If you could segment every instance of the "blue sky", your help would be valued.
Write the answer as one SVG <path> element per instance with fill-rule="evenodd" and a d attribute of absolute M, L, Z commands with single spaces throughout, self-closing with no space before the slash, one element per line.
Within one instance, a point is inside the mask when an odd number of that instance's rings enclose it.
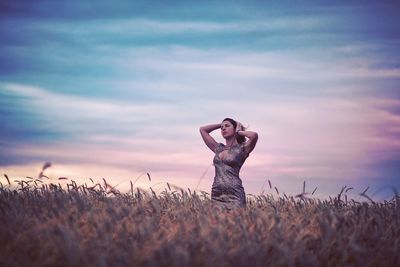
<path fill-rule="evenodd" d="M 400 90 L 398 86 L 400 78 L 400 10 L 395 2 L 379 1 L 367 4 L 363 1 L 313 1 L 292 3 L 288 1 L 236 1 L 195 2 L 103 1 L 73 3 L 66 1 L 8 1 L 0 3 L 0 138 L 0 164 L 2 171 L 16 177 L 31 175 L 46 161 L 51 161 L 53 176 L 108 177 L 115 183 L 122 183 L 145 172 L 151 173 L 156 183 L 168 181 L 184 188 L 197 186 L 199 179 L 205 173 L 199 188 L 209 192 L 213 177 L 212 154 L 203 143 L 198 132 L 199 126 L 219 122 L 226 117 L 235 118 L 260 135 L 259 143 L 244 165 L 241 175 L 247 193 L 257 193 L 267 177 L 286 192 L 299 192 L 303 179 L 313 186 L 319 186 L 321 195 L 337 193 L 343 185 L 352 185 L 360 190 L 369 185 L 381 194 L 390 194 L 381 188 L 400 187 Z M 224 142 L 218 131 L 212 134 L 220 142 Z"/>

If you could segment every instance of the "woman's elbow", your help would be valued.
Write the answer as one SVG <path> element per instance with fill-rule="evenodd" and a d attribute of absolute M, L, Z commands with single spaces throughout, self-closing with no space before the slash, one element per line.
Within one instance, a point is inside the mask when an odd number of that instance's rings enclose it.
<path fill-rule="evenodd" d="M 249 138 L 253 141 L 257 141 L 258 139 L 258 133 L 254 132 L 253 132 L 251 136 Z"/>
<path fill-rule="evenodd" d="M 202 135 L 208 132 L 203 128 L 205 127 L 201 126 L 199 129 L 200 134 L 202 134 Z"/>

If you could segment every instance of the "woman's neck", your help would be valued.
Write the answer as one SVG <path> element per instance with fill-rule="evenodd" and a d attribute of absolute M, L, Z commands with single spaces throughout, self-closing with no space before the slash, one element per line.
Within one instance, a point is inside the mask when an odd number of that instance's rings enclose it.
<path fill-rule="evenodd" d="M 231 147 L 237 144 L 238 144 L 236 139 L 235 137 L 231 137 L 233 138 L 226 139 L 226 145 L 227 147 Z"/>

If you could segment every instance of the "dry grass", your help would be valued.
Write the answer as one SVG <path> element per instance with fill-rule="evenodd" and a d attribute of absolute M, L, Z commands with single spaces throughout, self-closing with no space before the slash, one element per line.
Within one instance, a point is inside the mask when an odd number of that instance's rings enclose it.
<path fill-rule="evenodd" d="M 400 266 L 400 199 L 397 195 L 390 201 L 380 203 L 370 202 L 360 203 L 353 200 L 347 200 L 345 187 L 339 195 L 326 201 L 306 198 L 305 192 L 295 197 L 273 197 L 269 195 L 256 196 L 248 195 L 247 208 L 228 211 L 214 206 L 205 192 L 200 193 L 168 188 L 157 196 L 151 189 L 146 193 L 132 186 L 129 193 L 121 193 L 106 182 L 92 186 L 78 185 L 72 180 L 65 189 L 59 185 L 45 184 L 39 179 L 32 178 L 25 182 L 16 180 L 17 188 L 11 189 L 11 183 L 0 186 L 0 266 Z"/>

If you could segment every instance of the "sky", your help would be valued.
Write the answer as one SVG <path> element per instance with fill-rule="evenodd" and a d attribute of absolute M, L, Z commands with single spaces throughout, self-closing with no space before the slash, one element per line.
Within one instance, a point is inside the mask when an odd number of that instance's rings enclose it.
<path fill-rule="evenodd" d="M 0 171 L 13 179 L 37 175 L 45 161 L 53 164 L 45 173 L 56 181 L 61 176 L 85 183 L 89 177 L 98 180 L 104 178 L 121 190 L 137 179 L 136 186 L 163 190 L 168 182 L 179 187 L 206 191 L 210 193 L 214 175 L 213 152 L 206 147 L 199 133 L 200 126 L 222 122 L 227 116 L 237 120 L 259 135 L 257 146 L 246 161 L 240 174 L 246 194 L 274 193 L 265 182 L 269 179 L 282 193 L 293 194 L 301 192 L 304 180 L 308 193 L 318 186 L 315 196 L 321 198 L 337 194 L 343 186 L 352 186 L 355 198 L 368 186 L 371 197 L 384 198 L 393 196 L 393 188 L 400 189 L 400 6 L 394 1 L 95 1 L 0 1 Z M 210 134 L 219 142 L 225 142 L 217 129 Z M 151 175 L 151 181 L 147 180 L 146 173 Z M 0 181 L 6 183 L 2 174 Z"/>

